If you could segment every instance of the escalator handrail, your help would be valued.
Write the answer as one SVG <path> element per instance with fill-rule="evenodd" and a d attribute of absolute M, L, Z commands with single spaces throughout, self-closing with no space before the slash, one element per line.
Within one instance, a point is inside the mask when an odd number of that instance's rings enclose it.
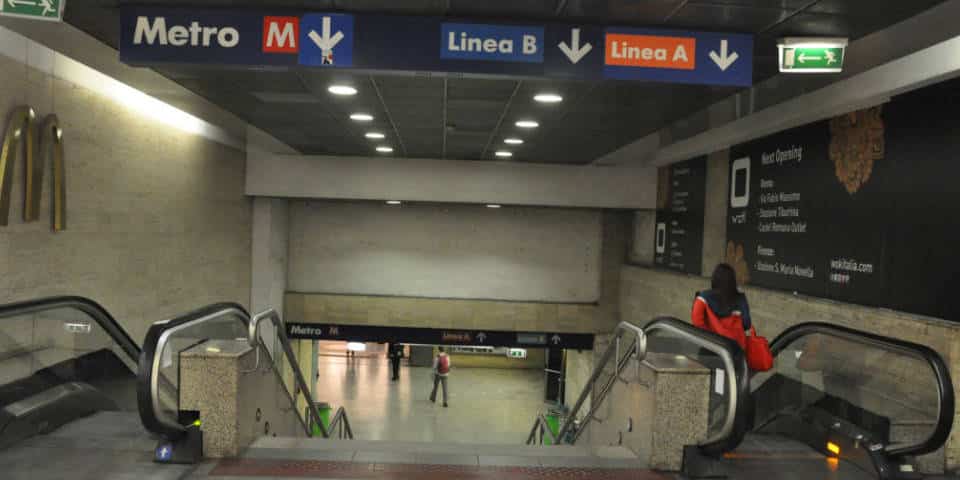
<path fill-rule="evenodd" d="M 673 317 L 657 317 L 644 326 L 650 345 L 655 345 L 656 339 L 650 337 L 654 331 L 660 329 L 678 333 L 702 347 L 715 353 L 723 360 L 727 373 L 726 378 L 729 395 L 728 410 L 724 424 L 719 432 L 698 445 L 699 449 L 706 455 L 718 455 L 733 450 L 742 442 L 749 428 L 749 423 L 752 410 L 749 400 L 749 372 L 744 352 L 735 341 L 710 331 L 702 329 Z M 732 371 L 733 375 L 728 374 Z"/>
<path fill-rule="evenodd" d="M 904 340 L 883 336 L 846 327 L 822 322 L 808 322 L 792 326 L 781 333 L 769 345 L 775 359 L 783 349 L 801 337 L 816 334 L 826 334 L 857 342 L 870 344 L 883 349 L 898 351 L 920 358 L 930 366 L 934 373 L 937 383 L 939 407 L 938 417 L 935 429 L 925 441 L 918 444 L 884 449 L 887 455 L 895 457 L 910 455 L 918 455 L 935 451 L 941 447 L 949 437 L 953 424 L 955 412 L 955 394 L 950 373 L 941 356 L 934 350 L 926 346 Z"/>
<path fill-rule="evenodd" d="M 205 322 L 232 313 L 249 326 L 250 317 L 245 308 L 238 304 L 230 302 L 213 304 L 197 309 L 175 318 L 154 323 L 148 330 L 143 343 L 143 349 L 138 362 L 137 385 L 137 394 L 138 408 L 142 423 L 148 431 L 170 438 L 181 436 L 186 430 L 185 426 L 165 418 L 157 413 L 160 411 L 160 387 L 159 369 L 161 359 L 159 355 L 170 334 L 187 327 Z"/>
<path fill-rule="evenodd" d="M 0 319 L 32 313 L 68 308 L 81 311 L 96 322 L 128 356 L 133 362 L 137 362 L 142 350 L 133 340 L 126 331 L 106 309 L 95 301 L 85 297 L 77 296 L 54 296 L 0 305 Z"/>

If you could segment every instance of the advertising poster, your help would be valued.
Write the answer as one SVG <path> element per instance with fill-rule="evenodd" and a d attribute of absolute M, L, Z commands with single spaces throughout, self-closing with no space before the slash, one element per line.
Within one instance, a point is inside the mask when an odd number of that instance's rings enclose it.
<path fill-rule="evenodd" d="M 656 216 L 655 251 L 655 264 L 660 267 L 692 274 L 700 274 L 702 269 L 703 232 L 706 190 L 706 157 L 700 157 L 661 168 L 658 172 L 658 202 Z"/>

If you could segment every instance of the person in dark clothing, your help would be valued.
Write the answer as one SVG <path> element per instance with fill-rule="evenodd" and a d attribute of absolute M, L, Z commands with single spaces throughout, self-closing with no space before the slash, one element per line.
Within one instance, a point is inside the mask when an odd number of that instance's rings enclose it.
<path fill-rule="evenodd" d="M 399 380 L 399 372 L 401 360 L 403 357 L 403 347 L 401 344 L 391 343 L 388 348 L 388 356 L 390 359 L 392 367 L 392 380 L 395 381 Z"/>

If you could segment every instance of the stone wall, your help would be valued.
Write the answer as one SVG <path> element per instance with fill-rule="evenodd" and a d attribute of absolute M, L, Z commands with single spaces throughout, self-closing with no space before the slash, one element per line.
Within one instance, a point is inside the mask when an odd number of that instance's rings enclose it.
<path fill-rule="evenodd" d="M 15 159 L 9 225 L 0 229 L 0 303 L 63 294 L 88 296 L 102 303 L 123 324 L 135 341 L 140 342 L 149 324 L 216 300 L 249 303 L 251 203 L 243 194 L 245 153 L 153 120 L 121 103 L 29 66 L 37 58 L 10 58 L 0 51 L 0 117 L 5 130 L 7 114 L 20 105 L 32 105 L 41 119 L 50 112 L 58 115 L 65 145 L 67 210 L 67 230 L 54 234 L 49 230 L 51 165 L 46 166 L 39 222 L 22 223 L 24 162 L 19 151 Z"/>

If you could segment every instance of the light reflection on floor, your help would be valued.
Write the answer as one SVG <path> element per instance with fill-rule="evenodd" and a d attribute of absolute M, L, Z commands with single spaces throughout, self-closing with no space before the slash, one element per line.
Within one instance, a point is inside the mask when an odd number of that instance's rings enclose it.
<path fill-rule="evenodd" d="M 355 435 L 365 440 L 465 443 L 524 443 L 537 413 L 546 409 L 543 400 L 544 378 L 541 370 L 455 369 L 450 376 L 450 408 L 428 401 L 432 380 L 429 368 L 402 366 L 400 382 L 391 382 L 387 358 L 348 358 L 333 356 L 319 356 L 317 400 L 328 402 L 336 408 L 345 405 Z"/>

